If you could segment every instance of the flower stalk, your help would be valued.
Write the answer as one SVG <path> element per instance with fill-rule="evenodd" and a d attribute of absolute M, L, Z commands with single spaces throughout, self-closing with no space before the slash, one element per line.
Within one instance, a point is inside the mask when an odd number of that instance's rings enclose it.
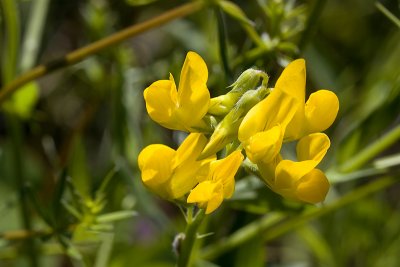
<path fill-rule="evenodd" d="M 204 208 L 199 210 L 193 218 L 193 207 L 190 207 L 187 213 L 187 225 L 185 230 L 185 234 L 181 244 L 180 243 L 180 248 L 178 256 L 177 267 L 190 267 L 191 261 L 190 263 L 193 248 L 197 238 L 197 232 L 205 216 Z"/>

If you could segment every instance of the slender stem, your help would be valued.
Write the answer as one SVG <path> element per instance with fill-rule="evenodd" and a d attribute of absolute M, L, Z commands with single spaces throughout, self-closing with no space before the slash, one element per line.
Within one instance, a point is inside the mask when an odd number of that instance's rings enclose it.
<path fill-rule="evenodd" d="M 20 209 L 20 215 L 22 219 L 22 223 L 24 228 L 27 232 L 32 232 L 32 226 L 29 212 L 28 201 L 25 188 L 25 181 L 23 169 L 22 150 L 22 134 L 21 125 L 20 121 L 16 118 L 10 116 L 8 119 L 8 127 L 10 131 L 12 145 L 13 159 L 13 164 L 15 184 L 18 194 Z M 35 267 L 39 266 L 38 261 L 37 253 L 35 245 L 35 240 L 31 239 L 26 239 L 26 253 L 29 258 L 30 262 L 30 266 Z"/>
<path fill-rule="evenodd" d="M 53 234 L 52 230 L 38 230 L 32 231 L 34 230 L 29 231 L 24 229 L 19 229 L 21 230 L 13 230 L 0 233 L 0 238 L 9 241 L 17 241 L 34 238 L 35 237 L 41 237 Z"/>
<path fill-rule="evenodd" d="M 20 23 L 18 14 L 19 14 L 16 3 L 12 0 L 2 0 L 1 3 L 3 11 L 6 37 L 5 50 L 6 52 L 1 56 L 4 58 L 2 64 L 2 74 L 3 82 L 6 83 L 10 81 L 15 77 L 17 68 L 16 67 L 17 63 L 20 38 Z"/>
<path fill-rule="evenodd" d="M 22 49 L 20 65 L 20 71 L 26 71 L 33 67 L 36 62 L 39 48 L 42 37 L 44 23 L 46 18 L 49 5 L 49 0 L 37 0 L 32 2 L 32 7 L 29 19 L 27 23 L 27 27 Z"/>
<path fill-rule="evenodd" d="M 16 190 L 18 194 L 20 210 L 20 215 L 22 220 L 22 224 L 25 229 L 30 232 L 32 230 L 27 197 L 25 190 L 24 166 L 23 163 L 22 154 L 23 132 L 21 128 L 21 124 L 17 117 L 7 116 L 7 128 L 11 137 L 13 171 Z M 20 36 L 20 23 L 17 2 L 13 0 L 2 0 L 1 5 L 3 9 L 6 31 L 7 37 L 6 35 L 7 42 L 5 48 L 5 62 L 2 62 L 3 71 L 2 76 L 4 82 L 6 83 L 12 80 L 16 76 Z M 38 266 L 38 258 L 34 240 L 28 239 L 24 245 L 30 262 L 30 266 L 34 267 Z"/>
<path fill-rule="evenodd" d="M 303 50 L 313 33 L 315 28 L 318 24 L 317 22 L 319 18 L 326 3 L 326 0 L 317 0 L 314 4 L 314 5 L 310 14 L 308 18 L 306 27 L 303 33 L 299 42 L 299 46 L 300 50 Z"/>
<path fill-rule="evenodd" d="M 233 76 L 228 63 L 227 50 L 226 31 L 225 29 L 226 27 L 224 19 L 223 14 L 219 7 L 216 7 L 215 10 L 216 15 L 218 24 L 218 30 L 219 50 L 223 68 L 226 76 L 229 80 L 229 82 L 232 82 Z"/>
<path fill-rule="evenodd" d="M 201 9 L 204 5 L 202 1 L 194 1 L 166 12 L 154 18 L 127 28 L 112 35 L 74 51 L 59 59 L 54 60 L 46 64 L 38 66 L 23 74 L 3 87 L 0 91 L 0 104 L 15 91 L 23 85 L 29 82 L 45 75 L 46 74 L 64 67 L 78 62 L 106 48 L 121 42 L 129 38 L 164 24 L 172 20 L 189 15 Z"/>
<path fill-rule="evenodd" d="M 226 239 L 222 239 L 218 242 L 203 249 L 201 256 L 202 259 L 210 260 L 216 258 L 217 256 L 238 246 L 255 237 L 283 219 L 285 217 L 284 214 L 278 213 L 266 215 L 259 219 L 247 225 L 234 233 Z"/>
<path fill-rule="evenodd" d="M 400 125 L 399 125 L 371 144 L 364 149 L 356 155 L 350 159 L 339 168 L 339 172 L 351 172 L 358 169 L 370 160 L 400 139 Z"/>
<path fill-rule="evenodd" d="M 376 2 L 375 4 L 376 8 L 382 12 L 387 18 L 393 22 L 396 26 L 400 28 L 400 19 L 398 18 L 392 13 L 384 6 L 379 2 Z"/>
<path fill-rule="evenodd" d="M 210 260 L 215 258 L 227 251 L 228 251 L 243 244 L 258 235 L 264 235 L 264 240 L 267 241 L 278 237 L 300 226 L 310 220 L 317 218 L 344 206 L 355 202 L 370 194 L 384 189 L 400 181 L 393 177 L 385 177 L 358 188 L 352 191 L 336 201 L 320 208 L 313 208 L 303 214 L 291 218 L 281 223 L 276 223 L 283 220 L 285 217 L 279 214 L 274 217 L 269 218 L 265 216 L 258 220 L 245 226 L 234 233 L 228 238 L 217 243 L 204 248 L 201 256 L 203 259 Z"/>
<path fill-rule="evenodd" d="M 353 203 L 362 198 L 372 193 L 377 192 L 396 183 L 400 181 L 395 177 L 382 177 L 375 181 L 367 184 L 352 191 L 331 204 L 324 206 L 320 208 L 311 209 L 300 216 L 295 217 L 288 220 L 283 223 L 269 229 L 264 237 L 266 241 L 271 240 L 280 236 L 302 225 L 306 222 L 313 219 L 320 217 L 331 212 L 351 203 Z"/>
<path fill-rule="evenodd" d="M 187 224 L 185 232 L 185 236 L 180 247 L 180 250 L 178 258 L 177 267 L 189 267 L 190 265 L 190 261 L 194 245 L 197 238 L 197 231 L 203 220 L 205 216 L 204 210 L 202 208 L 201 211 L 200 209 L 194 218 L 193 219 L 192 212 L 193 211 L 188 210 L 187 220 Z"/>

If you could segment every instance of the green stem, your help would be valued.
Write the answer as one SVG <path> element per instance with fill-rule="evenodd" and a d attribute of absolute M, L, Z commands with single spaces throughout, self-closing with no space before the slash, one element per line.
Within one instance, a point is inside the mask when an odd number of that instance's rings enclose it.
<path fill-rule="evenodd" d="M 319 18 L 326 3 L 326 0 L 317 0 L 314 4 L 311 12 L 308 18 L 307 23 L 305 30 L 304 30 L 300 40 L 299 45 L 300 50 L 303 50 L 313 33 L 315 28 L 318 24 L 317 22 Z"/>
<path fill-rule="evenodd" d="M 225 28 L 226 28 L 224 19 L 223 14 L 219 7 L 215 7 L 215 11 L 218 23 L 218 30 L 219 50 L 223 68 L 226 76 L 229 80 L 229 82 L 232 82 L 233 76 L 228 64 L 227 49 L 226 32 Z"/>
<path fill-rule="evenodd" d="M 27 27 L 22 49 L 20 67 L 20 71 L 26 71 L 34 66 L 37 59 L 38 51 L 42 37 L 44 23 L 46 18 L 49 4 L 49 0 L 36 0 L 32 2 L 31 12 L 29 19 L 27 23 Z"/>
<path fill-rule="evenodd" d="M 234 233 L 229 237 L 205 248 L 202 252 L 201 257 L 203 259 L 209 260 L 213 259 L 227 251 L 228 251 L 250 240 L 266 230 L 283 219 L 284 215 L 279 213 L 262 216 L 264 217 L 251 223 L 242 228 Z"/>
<path fill-rule="evenodd" d="M 396 142 L 400 139 L 400 125 L 399 125 L 371 144 L 364 149 L 356 155 L 350 159 L 339 168 L 339 172 L 351 172 L 358 169 L 370 160 Z"/>
<path fill-rule="evenodd" d="M 308 221 L 314 219 L 352 203 L 368 195 L 388 187 L 398 182 L 398 179 L 391 177 L 385 177 L 377 180 L 352 191 L 336 201 L 320 208 L 314 208 L 309 210 L 303 214 L 291 218 L 281 223 L 276 223 L 284 220 L 284 217 L 281 213 L 273 216 L 265 216 L 258 220 L 245 226 L 234 233 L 228 238 L 217 243 L 209 246 L 204 249 L 201 255 L 202 259 L 210 260 L 215 258 L 227 251 L 239 246 L 259 235 L 264 235 L 264 240 L 267 241 L 278 237 L 302 225 Z"/>
<path fill-rule="evenodd" d="M 311 209 L 300 216 L 295 217 L 288 220 L 283 223 L 269 229 L 265 236 L 264 235 L 266 241 L 271 240 L 280 236 L 298 227 L 311 220 L 322 216 L 347 205 L 365 197 L 370 194 L 377 192 L 400 181 L 394 177 L 384 177 L 377 180 L 354 190 L 342 197 L 336 201 L 329 205 L 324 206 L 320 208 Z"/>
<path fill-rule="evenodd" d="M 21 125 L 18 119 L 10 116 L 8 118 L 8 128 L 10 129 L 10 133 L 12 145 L 13 159 L 14 179 L 18 194 L 20 209 L 20 215 L 22 219 L 23 228 L 28 232 L 32 232 L 32 226 L 31 222 L 27 196 L 25 188 L 25 181 L 23 169 L 22 150 L 22 132 Z M 30 261 L 30 266 L 35 267 L 39 266 L 38 261 L 37 253 L 34 239 L 27 239 L 25 245 L 26 245 L 25 249 Z"/>
<path fill-rule="evenodd" d="M 233 68 L 235 68 L 242 64 L 248 64 L 248 62 L 253 62 L 258 58 L 265 57 L 269 52 L 270 54 L 272 50 L 271 47 L 268 47 L 264 45 L 265 46 L 259 46 L 248 51 L 242 55 L 240 55 L 234 59 L 232 64 Z"/>
<path fill-rule="evenodd" d="M 266 47 L 266 45 L 260 37 L 259 35 L 253 27 L 247 24 L 244 24 L 243 27 L 246 32 L 248 35 L 258 47 Z"/>
<path fill-rule="evenodd" d="M 2 74 L 3 82 L 6 83 L 10 82 L 16 75 L 17 55 L 19 49 L 20 35 L 20 23 L 18 15 L 19 14 L 15 0 L 1 0 L 4 18 L 4 22 L 6 29 L 6 37 L 5 52 L 2 56 L 4 59 L 2 63 Z"/>
<path fill-rule="evenodd" d="M 204 209 L 199 210 L 194 219 L 192 214 L 193 210 L 189 209 L 187 216 L 187 225 L 185 231 L 185 236 L 181 244 L 178 258 L 177 267 L 189 267 L 193 248 L 197 238 L 197 231 L 201 224 L 205 216 Z"/>
<path fill-rule="evenodd" d="M 21 124 L 17 117 L 9 116 L 6 117 L 9 133 L 11 137 L 12 154 L 12 160 L 14 175 L 15 186 L 18 194 L 20 210 L 20 215 L 22 220 L 23 228 L 29 232 L 32 232 L 31 220 L 29 212 L 28 201 L 25 189 L 24 167 L 22 155 L 23 132 L 21 128 Z M 16 76 L 20 36 L 20 26 L 18 6 L 16 1 L 12 0 L 2 0 L 1 4 L 3 11 L 6 30 L 6 38 L 7 42 L 5 48 L 6 53 L 4 55 L 5 61 L 2 62 L 3 71 L 2 76 L 4 83 L 8 83 Z M 24 245 L 28 257 L 30 262 L 30 266 L 34 267 L 38 266 L 38 259 L 35 244 L 35 240 L 29 238 Z"/>
<path fill-rule="evenodd" d="M 379 10 L 390 20 L 398 27 L 400 28 L 400 19 L 398 18 L 385 7 L 379 2 L 376 2 L 375 5 L 378 10 Z"/>
<path fill-rule="evenodd" d="M 144 32 L 157 27 L 175 19 L 187 16 L 201 9 L 204 5 L 204 3 L 200 1 L 194 1 L 181 6 L 166 12 L 154 18 L 132 26 L 118 32 L 112 35 L 74 51 L 61 58 L 52 61 L 46 64 L 40 65 L 23 74 L 7 84 L 0 90 L 0 103 L 1 103 L 22 86 L 27 83 L 45 75 L 46 74 L 62 68 L 76 63 L 104 49 Z"/>

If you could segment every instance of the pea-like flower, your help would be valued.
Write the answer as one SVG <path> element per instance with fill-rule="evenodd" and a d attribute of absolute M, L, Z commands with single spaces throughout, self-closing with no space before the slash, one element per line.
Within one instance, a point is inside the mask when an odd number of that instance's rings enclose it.
<path fill-rule="evenodd" d="M 339 108 L 339 101 L 336 95 L 332 91 L 326 90 L 319 90 L 312 94 L 310 96 L 306 103 L 305 102 L 306 70 L 304 59 L 297 59 L 290 63 L 283 71 L 277 82 L 274 90 L 278 90 L 283 91 L 295 98 L 301 103 L 291 122 L 287 125 L 284 139 L 288 141 L 293 140 L 297 140 L 306 135 L 312 133 L 320 132 L 325 130 L 331 126 L 337 115 Z"/>
<path fill-rule="evenodd" d="M 297 99 L 289 95 L 284 91 L 274 89 L 268 96 L 253 107 L 245 116 L 238 130 L 238 139 L 242 142 L 245 149 L 247 157 L 253 162 L 256 163 L 263 161 L 268 162 L 274 159 L 281 149 L 286 126 L 292 119 L 299 106 Z"/>
<path fill-rule="evenodd" d="M 191 191 L 187 199 L 187 203 L 197 203 L 199 207 L 205 209 L 205 213 L 208 214 L 212 212 L 219 207 L 223 200 L 231 197 L 234 191 L 235 183 L 234 177 L 243 160 L 243 156 L 239 150 L 236 150 L 224 159 L 216 160 L 211 162 L 209 171 L 206 176 L 203 176 L 200 183 Z"/>
<path fill-rule="evenodd" d="M 206 124 L 202 119 L 208 110 L 210 101 L 210 94 L 206 84 L 208 77 L 208 70 L 205 62 L 196 52 L 188 52 L 181 71 L 178 90 L 173 77 L 171 73 L 169 80 L 160 80 L 153 83 L 144 90 L 144 97 L 146 102 L 146 106 L 149 116 L 155 121 L 161 125 L 169 129 L 190 132 L 200 132 L 208 128 Z"/>
<path fill-rule="evenodd" d="M 183 196 L 191 190 L 199 181 L 197 177 L 206 175 L 208 171 L 209 163 L 216 158 L 214 155 L 202 160 L 197 160 L 207 141 L 206 137 L 202 134 L 198 133 L 191 133 L 184 141 L 177 150 L 161 144 L 153 144 L 148 146 L 142 150 L 138 157 L 138 164 L 141 171 L 142 180 L 145 186 L 150 190 L 161 197 L 168 200 L 177 199 Z"/>
<path fill-rule="evenodd" d="M 297 144 L 296 150 L 298 162 L 287 160 L 283 160 L 279 154 L 273 161 L 266 163 L 259 163 L 258 166 L 263 179 L 271 189 L 284 197 L 309 203 L 317 203 L 323 201 L 329 189 L 329 183 L 326 177 L 322 171 L 315 168 L 323 158 L 327 151 L 330 145 L 330 141 L 327 135 L 320 133 L 314 133 L 301 138 Z"/>

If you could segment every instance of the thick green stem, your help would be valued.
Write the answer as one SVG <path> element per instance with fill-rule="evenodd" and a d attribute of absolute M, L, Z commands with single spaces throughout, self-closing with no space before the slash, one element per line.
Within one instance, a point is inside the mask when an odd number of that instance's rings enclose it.
<path fill-rule="evenodd" d="M 361 167 L 380 153 L 396 142 L 400 139 L 400 126 L 397 126 L 389 132 L 368 146 L 356 155 L 350 159 L 344 164 L 340 168 L 339 166 L 339 171 L 344 173 L 351 172 L 360 168 Z"/>
<path fill-rule="evenodd" d="M 187 217 L 187 226 L 186 226 L 184 239 L 180 245 L 180 249 L 178 257 L 177 267 L 189 267 L 193 248 L 197 238 L 197 232 L 205 216 L 204 210 L 202 208 L 193 219 L 192 211 L 189 210 Z"/>

